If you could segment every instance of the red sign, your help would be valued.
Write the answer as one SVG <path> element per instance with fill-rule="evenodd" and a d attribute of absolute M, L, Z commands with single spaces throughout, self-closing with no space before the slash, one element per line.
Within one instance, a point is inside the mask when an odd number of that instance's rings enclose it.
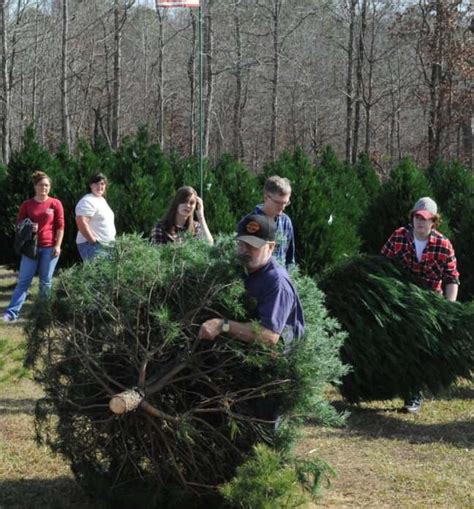
<path fill-rule="evenodd" d="M 156 6 L 159 7 L 180 7 L 195 8 L 199 8 L 200 6 L 200 0 L 156 0 Z"/>

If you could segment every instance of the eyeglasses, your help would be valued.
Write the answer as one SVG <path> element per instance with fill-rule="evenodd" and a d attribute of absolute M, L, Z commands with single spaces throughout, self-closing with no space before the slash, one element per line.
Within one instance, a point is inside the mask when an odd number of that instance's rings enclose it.
<path fill-rule="evenodd" d="M 267 194 L 266 196 L 273 202 L 278 205 L 283 207 L 284 208 L 290 205 L 291 204 L 291 200 L 286 201 L 282 201 L 274 199 L 271 195 Z"/>

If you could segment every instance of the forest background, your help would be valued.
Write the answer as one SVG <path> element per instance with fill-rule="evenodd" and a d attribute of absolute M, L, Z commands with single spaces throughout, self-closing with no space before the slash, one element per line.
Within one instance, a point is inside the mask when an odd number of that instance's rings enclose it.
<path fill-rule="evenodd" d="M 368 154 L 379 172 L 385 175 L 402 156 L 411 154 L 420 165 L 440 159 L 458 158 L 472 170 L 473 66 L 474 53 L 472 4 L 467 0 L 206 0 L 202 3 L 203 33 L 204 155 L 214 161 L 224 153 L 231 153 L 256 172 L 285 149 L 301 146 L 312 159 L 319 157 L 322 146 L 330 144 L 338 155 L 354 164 L 360 152 Z M 198 9 L 159 9 L 149 0 L 0 0 L 0 130 L 2 162 L 7 163 L 12 152 L 18 148 L 26 125 L 34 125 L 42 145 L 54 152 L 63 143 L 73 151 L 80 139 L 95 140 L 102 137 L 113 150 L 140 125 L 147 125 L 151 137 L 165 150 L 175 149 L 188 156 L 196 152 L 198 129 L 197 79 Z"/>

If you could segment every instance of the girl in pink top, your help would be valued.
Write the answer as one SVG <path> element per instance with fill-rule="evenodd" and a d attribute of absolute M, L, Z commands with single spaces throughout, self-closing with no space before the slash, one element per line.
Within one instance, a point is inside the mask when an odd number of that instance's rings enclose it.
<path fill-rule="evenodd" d="M 33 230 L 37 237 L 37 255 L 35 259 L 22 254 L 17 284 L 8 307 L 2 317 L 5 322 L 15 322 L 24 303 L 33 278 L 38 272 L 40 285 L 39 289 L 41 297 L 47 297 L 51 287 L 52 277 L 60 255 L 64 231 L 64 213 L 62 204 L 58 199 L 50 197 L 51 181 L 46 173 L 37 170 L 32 176 L 35 192 L 34 197 L 22 203 L 17 219 L 17 224 L 27 217 L 33 222 Z"/>

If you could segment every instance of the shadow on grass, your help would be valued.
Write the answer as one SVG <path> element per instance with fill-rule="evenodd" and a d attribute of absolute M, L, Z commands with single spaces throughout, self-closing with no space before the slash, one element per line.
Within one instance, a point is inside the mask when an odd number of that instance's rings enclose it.
<path fill-rule="evenodd" d="M 8 284 L 3 284 L 5 285 L 0 286 L 0 292 L 3 293 L 8 293 L 12 292 L 15 288 L 17 283 L 16 279 L 15 281 Z"/>
<path fill-rule="evenodd" d="M 0 508 L 17 509 L 64 509 L 68 508 L 77 509 L 101 509 L 103 506 L 96 505 L 89 499 L 85 495 L 73 479 L 65 477 L 60 477 L 55 479 L 42 479 L 0 480 Z"/>
<path fill-rule="evenodd" d="M 5 305 L 7 305 L 10 300 L 12 293 L 13 295 L 14 287 L 10 288 L 2 287 L 0 287 L 0 300 L 1 300 L 5 301 Z"/>
<path fill-rule="evenodd" d="M 17 276 L 17 272 L 12 270 L 7 270 L 9 271 L 1 271 L 0 274 L 0 280 L 4 280 L 14 278 L 18 277 Z"/>
<path fill-rule="evenodd" d="M 381 409 L 367 408 L 352 406 L 342 401 L 338 401 L 333 403 L 338 411 L 345 411 L 350 413 L 347 422 L 347 427 L 340 430 L 341 437 L 348 433 L 366 438 L 378 439 L 382 438 L 400 440 L 415 444 L 436 443 L 445 443 L 466 449 L 474 449 L 474 424 L 472 420 L 456 421 L 439 424 L 429 424 L 403 419 L 395 415 L 402 413 L 400 409 L 394 406 Z"/>
<path fill-rule="evenodd" d="M 452 400 L 457 399 L 466 400 L 470 400 L 474 399 L 474 387 L 462 386 L 458 386 L 442 394 L 436 396 L 436 399 L 441 400 Z"/>
<path fill-rule="evenodd" d="M 26 414 L 33 415 L 35 410 L 36 399 L 14 399 L 2 398 L 0 401 L 0 415 Z"/>

